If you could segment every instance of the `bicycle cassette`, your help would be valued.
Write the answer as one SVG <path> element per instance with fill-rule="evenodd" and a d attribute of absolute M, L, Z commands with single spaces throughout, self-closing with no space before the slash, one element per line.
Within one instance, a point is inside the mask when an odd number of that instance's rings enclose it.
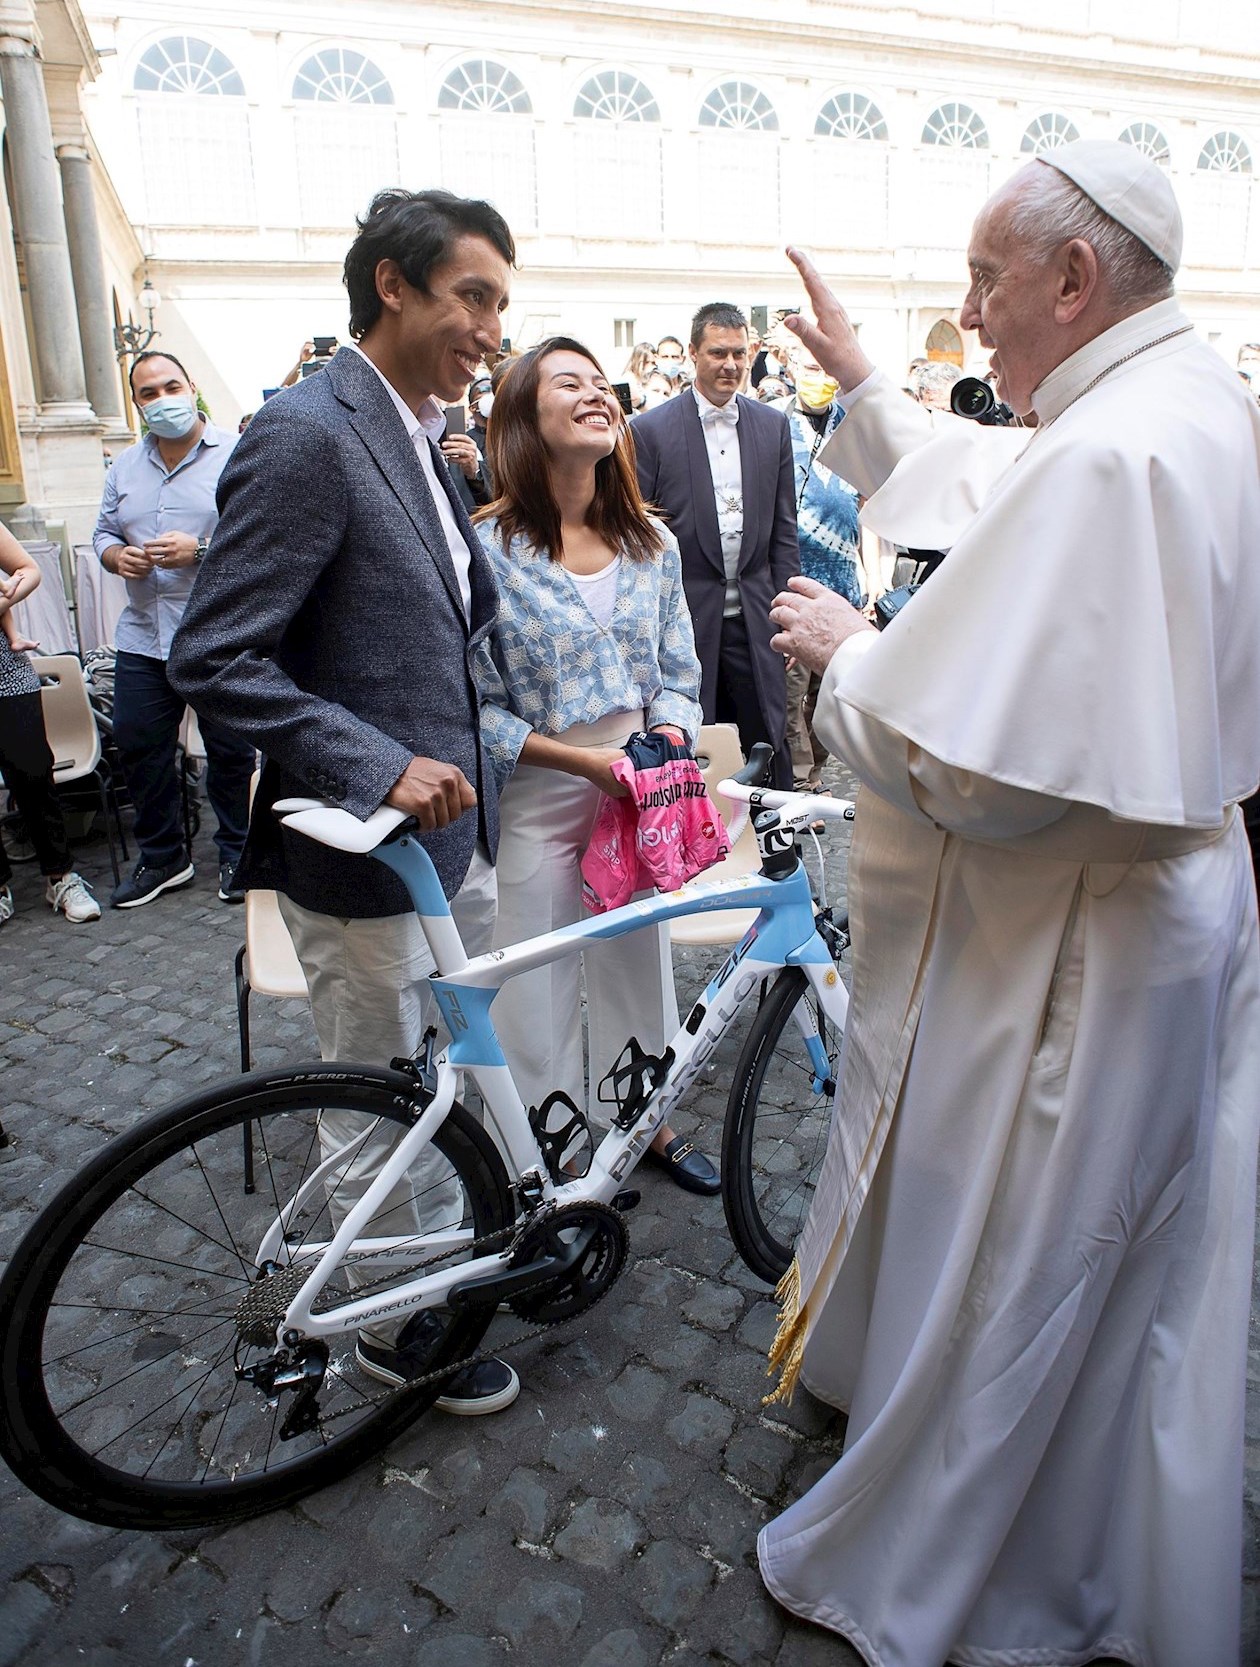
<path fill-rule="evenodd" d="M 563 1273 L 509 1300 L 512 1311 L 521 1318 L 532 1322 L 553 1323 L 579 1316 L 606 1294 L 623 1270 L 629 1246 L 629 1235 L 620 1213 L 610 1206 L 593 1201 L 560 1205 L 524 1233 L 509 1263 L 512 1267 L 550 1256 L 566 1263 Z"/>

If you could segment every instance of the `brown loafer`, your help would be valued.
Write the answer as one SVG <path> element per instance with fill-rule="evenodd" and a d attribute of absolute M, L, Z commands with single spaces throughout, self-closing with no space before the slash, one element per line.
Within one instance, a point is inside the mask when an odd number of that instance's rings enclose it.
<path fill-rule="evenodd" d="M 680 1135 L 672 1139 L 660 1152 L 650 1146 L 644 1156 L 657 1165 L 666 1169 L 677 1184 L 686 1190 L 703 1195 L 713 1195 L 720 1191 L 721 1184 L 719 1175 L 713 1163 L 695 1148 L 687 1137 Z"/>

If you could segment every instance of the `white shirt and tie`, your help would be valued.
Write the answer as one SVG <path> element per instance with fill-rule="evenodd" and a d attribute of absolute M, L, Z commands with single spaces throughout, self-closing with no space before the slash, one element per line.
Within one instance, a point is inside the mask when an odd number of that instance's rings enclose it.
<path fill-rule="evenodd" d="M 737 617 L 742 612 L 737 577 L 742 547 L 744 517 L 741 458 L 738 434 L 738 398 L 734 396 L 723 406 L 714 405 L 694 386 L 692 390 L 700 414 L 714 491 L 726 583 L 724 618 Z"/>

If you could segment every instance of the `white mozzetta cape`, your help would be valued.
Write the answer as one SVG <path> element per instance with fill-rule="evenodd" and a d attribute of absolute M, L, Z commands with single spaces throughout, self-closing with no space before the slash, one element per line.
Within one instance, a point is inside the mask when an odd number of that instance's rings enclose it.
<path fill-rule="evenodd" d="M 1058 369 L 1036 394 L 1043 418 L 1064 413 L 1010 463 L 1010 444 L 913 428 L 903 396 L 878 387 L 854 406 L 833 444 L 834 467 L 865 491 L 887 537 L 899 502 L 924 543 L 953 544 L 949 559 L 886 633 L 847 642 L 824 678 L 815 725 L 865 782 L 850 868 L 854 994 L 831 1144 L 787 1296 L 782 1350 L 814 1393 L 850 1411 L 843 1458 L 760 1536 L 767 1585 L 788 1608 L 848 1636 L 872 1667 L 1072 1667 L 1104 1655 L 1142 1667 L 1231 1667 L 1238 1661 L 1243 1418 L 1260 1097 L 1260 949 L 1250 855 L 1232 801 L 1260 776 L 1260 422 L 1236 378 L 1189 335 L 1143 354 L 1067 408 L 1104 366 L 1181 322 L 1173 303 L 1122 324 Z M 960 488 L 959 448 L 984 461 Z M 958 505 L 966 491 L 982 506 L 967 525 Z M 951 458 L 942 485 L 932 455 Z"/>
<path fill-rule="evenodd" d="M 862 519 L 884 537 L 922 547 L 952 548 L 950 559 L 845 682 L 845 702 L 893 727 L 939 759 L 988 778 L 1099 806 L 1125 818 L 1181 826 L 1220 826 L 1222 807 L 1246 795 L 1260 775 L 1260 721 L 1230 722 L 1230 715 L 1260 714 L 1260 655 L 1250 628 L 1260 612 L 1260 409 L 1217 355 L 1188 334 L 1148 350 L 1115 371 L 1083 400 L 1069 404 L 1094 375 L 1125 352 L 1186 322 L 1173 301 L 1124 321 L 1062 364 L 1035 393 L 1041 431 L 1005 432 L 947 419 L 934 431 L 918 409 L 886 383 L 853 407 L 829 444 L 828 466 L 849 468 L 854 486 L 873 489 Z M 912 440 L 927 441 L 876 491 L 901 450 Z M 878 439 L 887 420 L 894 452 Z"/>

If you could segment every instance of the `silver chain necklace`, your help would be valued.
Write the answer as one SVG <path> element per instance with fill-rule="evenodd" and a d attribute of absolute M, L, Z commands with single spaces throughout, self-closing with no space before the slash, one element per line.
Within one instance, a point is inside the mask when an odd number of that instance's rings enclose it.
<path fill-rule="evenodd" d="M 1037 429 L 1037 433 L 1044 432 L 1078 401 L 1084 397 L 1117 369 L 1134 358 L 1192 330 L 1194 325 L 1187 323 L 1155 339 L 1131 350 L 1103 369 L 1052 418 Z"/>

